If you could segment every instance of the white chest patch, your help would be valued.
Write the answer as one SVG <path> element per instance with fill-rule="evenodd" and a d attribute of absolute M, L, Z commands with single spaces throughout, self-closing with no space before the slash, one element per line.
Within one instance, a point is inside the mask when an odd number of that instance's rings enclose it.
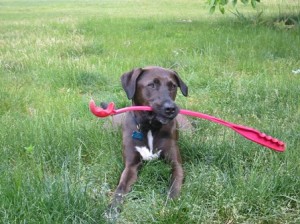
<path fill-rule="evenodd" d="M 161 151 L 161 150 L 153 154 L 153 136 L 151 131 L 149 130 L 147 134 L 147 137 L 149 149 L 145 146 L 140 147 L 138 146 L 135 147 L 136 149 L 140 154 L 141 155 L 143 160 L 153 160 L 159 158 Z"/>

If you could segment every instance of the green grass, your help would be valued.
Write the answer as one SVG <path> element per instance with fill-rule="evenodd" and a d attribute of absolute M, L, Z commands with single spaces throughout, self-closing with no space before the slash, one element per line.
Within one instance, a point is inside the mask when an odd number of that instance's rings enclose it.
<path fill-rule="evenodd" d="M 234 122 L 250 126 L 287 142 L 287 150 L 283 153 L 277 153 L 248 141 L 228 129 L 203 120 L 194 120 L 196 127 L 195 133 L 181 133 L 180 144 L 184 164 L 185 180 L 180 199 L 175 201 L 167 200 L 166 193 L 170 176 L 170 167 L 162 161 L 146 163 L 139 175 L 139 179 L 127 197 L 118 223 L 299 223 L 300 205 L 300 106 L 300 75 L 291 72 L 300 68 L 300 51 L 299 2 L 285 2 L 265 1 L 258 7 L 265 12 L 261 16 L 250 8 L 240 5 L 239 9 L 246 17 L 235 18 L 231 13 L 210 15 L 204 1 L 130 1 L 0 1 L 0 150 L 0 223 L 106 223 L 103 214 L 116 186 L 123 167 L 121 155 L 121 133 L 101 128 L 104 121 L 92 116 L 88 109 L 88 103 L 91 97 L 99 101 L 113 101 L 120 107 L 131 104 L 126 98 L 119 81 L 120 75 L 134 67 L 156 65 L 175 69 L 189 87 L 190 96 L 186 98 L 179 94 L 178 102 L 181 107 L 206 113 Z"/>

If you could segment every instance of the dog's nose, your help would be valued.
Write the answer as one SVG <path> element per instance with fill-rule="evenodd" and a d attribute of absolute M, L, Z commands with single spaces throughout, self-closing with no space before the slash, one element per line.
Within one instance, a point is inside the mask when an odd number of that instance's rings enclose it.
<path fill-rule="evenodd" d="M 165 114 L 168 116 L 173 116 L 175 115 L 176 117 L 177 110 L 177 106 L 172 102 L 166 101 L 168 102 L 165 102 L 163 106 Z"/>

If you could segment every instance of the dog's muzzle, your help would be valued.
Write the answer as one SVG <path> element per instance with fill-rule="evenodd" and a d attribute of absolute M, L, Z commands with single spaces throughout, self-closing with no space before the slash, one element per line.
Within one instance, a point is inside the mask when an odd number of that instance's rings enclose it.
<path fill-rule="evenodd" d="M 157 105 L 157 104 L 153 106 L 152 107 L 154 111 L 153 111 L 155 115 L 155 119 L 159 121 L 159 122 L 163 124 L 167 124 L 167 123 L 175 118 L 179 112 L 179 108 L 177 106 L 173 101 L 167 100 L 168 101 L 164 101 L 161 105 Z"/>

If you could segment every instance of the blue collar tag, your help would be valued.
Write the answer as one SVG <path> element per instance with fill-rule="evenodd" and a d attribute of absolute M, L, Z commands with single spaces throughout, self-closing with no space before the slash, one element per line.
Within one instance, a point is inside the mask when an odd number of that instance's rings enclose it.
<path fill-rule="evenodd" d="M 132 136 L 133 139 L 140 140 L 140 141 L 143 140 L 144 135 L 143 134 L 142 132 L 137 131 L 133 131 Z"/>

